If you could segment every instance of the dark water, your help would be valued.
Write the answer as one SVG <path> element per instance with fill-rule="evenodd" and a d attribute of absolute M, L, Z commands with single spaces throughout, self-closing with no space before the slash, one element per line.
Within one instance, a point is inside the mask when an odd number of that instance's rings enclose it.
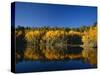
<path fill-rule="evenodd" d="M 38 71 L 36 72 L 41 71 L 46 71 L 59 70 L 66 70 L 79 69 L 85 69 L 92 68 L 96 68 L 96 66 L 94 66 L 88 63 L 82 62 L 82 60 L 72 60 L 68 61 L 64 60 L 66 61 L 44 61 L 46 62 L 38 61 L 30 61 L 26 62 L 24 61 L 20 63 L 16 64 L 16 72 L 31 72 Z"/>
<path fill-rule="evenodd" d="M 29 55 L 31 55 L 31 56 L 26 56 L 27 59 L 25 59 L 25 56 L 21 57 L 21 59 L 20 60 L 16 59 L 18 61 L 16 62 L 16 72 L 21 73 L 21 72 L 38 72 L 38 71 L 53 71 L 53 70 L 72 70 L 72 69 L 88 69 L 88 68 L 96 68 L 97 67 L 97 53 L 96 53 L 97 52 L 96 49 L 93 48 L 67 48 L 67 49 L 62 50 L 59 48 L 57 49 L 57 48 L 55 49 L 55 48 L 51 48 L 51 49 L 49 49 L 48 51 L 47 50 L 44 50 L 45 51 L 45 54 L 48 54 L 48 53 L 46 53 L 46 52 L 49 52 L 49 54 L 52 54 L 53 57 L 49 57 L 50 55 L 47 56 L 49 58 L 47 60 L 43 60 L 47 58 L 43 58 L 41 59 L 42 54 L 41 53 L 40 51 L 36 52 L 37 50 L 35 51 L 35 50 L 33 50 L 33 48 L 30 47 L 27 47 L 24 51 L 27 51 L 28 50 L 29 51 L 30 50 L 31 51 L 32 50 L 33 51 L 33 54 L 32 55 L 30 54 Z M 64 56 L 65 57 L 66 55 L 68 56 L 66 58 L 63 58 L 61 59 L 61 57 L 60 56 Z M 39 55 L 32 56 L 34 55 L 34 52 L 35 52 L 35 54 L 40 53 Z M 49 50 L 51 51 L 49 52 Z M 50 53 L 50 52 L 52 52 Z M 43 50 L 42 51 L 43 51 Z M 30 52 L 31 53 L 31 52 Z M 23 55 L 23 54 L 22 54 Z M 39 56 L 40 55 L 40 56 Z M 53 55 L 54 55 L 54 56 Z M 59 57 L 58 57 L 59 56 Z M 32 58 L 31 58 L 32 57 Z"/>

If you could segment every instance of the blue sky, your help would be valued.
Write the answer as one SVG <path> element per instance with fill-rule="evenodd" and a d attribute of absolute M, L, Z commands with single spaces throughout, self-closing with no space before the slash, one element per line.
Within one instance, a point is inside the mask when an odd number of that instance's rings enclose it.
<path fill-rule="evenodd" d="M 18 25 L 23 26 L 36 27 L 47 26 L 56 27 L 54 26 L 61 27 L 79 27 L 84 25 L 89 26 L 87 25 L 92 25 L 93 23 L 97 21 L 97 8 L 95 7 L 81 6 L 65 5 L 60 5 L 48 4 L 30 3 L 20 2 L 16 2 L 15 9 L 16 13 L 15 14 L 15 26 L 17 27 Z"/>

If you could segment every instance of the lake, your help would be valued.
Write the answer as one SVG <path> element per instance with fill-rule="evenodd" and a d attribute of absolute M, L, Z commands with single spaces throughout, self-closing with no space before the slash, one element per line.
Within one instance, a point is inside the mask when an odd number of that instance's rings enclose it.
<path fill-rule="evenodd" d="M 26 46 L 28 47 L 24 48 L 24 50 L 19 50 L 21 51 L 15 52 L 17 53 L 16 60 L 16 71 L 17 73 L 28 72 L 32 72 L 47 71 L 62 70 L 68 70 L 79 69 L 83 69 L 96 68 L 97 66 L 97 52 L 96 48 L 87 48 L 75 47 L 59 48 L 51 47 L 53 48 L 49 47 L 45 48 L 46 49 L 42 48 L 41 49 L 39 48 L 34 47 L 30 46 Z"/>

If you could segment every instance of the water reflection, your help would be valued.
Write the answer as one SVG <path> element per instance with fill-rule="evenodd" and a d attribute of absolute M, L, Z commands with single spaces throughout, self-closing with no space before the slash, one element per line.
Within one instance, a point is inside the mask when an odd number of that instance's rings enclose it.
<path fill-rule="evenodd" d="M 84 48 L 84 50 L 82 52 L 82 56 L 84 57 L 84 61 L 87 62 L 88 62 L 92 65 L 97 65 L 97 49 L 95 48 Z"/>
<path fill-rule="evenodd" d="M 76 60 L 81 60 L 82 62 L 89 63 L 91 65 L 96 66 L 97 64 L 97 50 L 93 48 L 88 48 L 74 47 L 52 47 L 54 46 L 48 47 L 49 46 L 45 47 L 35 47 L 31 45 L 27 45 L 25 49 L 20 53 L 16 51 L 16 63 L 20 63 L 22 61 L 35 61 L 40 60 L 45 62 L 48 61 L 62 61 L 67 60 L 65 61 Z"/>

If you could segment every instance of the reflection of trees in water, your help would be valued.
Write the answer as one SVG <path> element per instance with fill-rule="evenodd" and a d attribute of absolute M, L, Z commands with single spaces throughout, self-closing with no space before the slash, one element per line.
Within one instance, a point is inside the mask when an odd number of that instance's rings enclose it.
<path fill-rule="evenodd" d="M 72 48 L 72 49 L 68 47 L 69 48 L 65 47 L 66 48 L 62 47 L 64 48 L 60 47 L 62 48 L 58 47 L 48 47 L 50 48 L 46 48 L 44 52 L 44 54 L 46 58 L 47 59 L 52 60 L 56 60 L 67 59 L 67 58 L 71 59 L 80 58 L 81 56 L 81 54 L 82 48 L 78 48 L 76 47 Z"/>
<path fill-rule="evenodd" d="M 15 45 L 16 48 L 16 63 L 23 60 L 23 55 L 24 57 L 23 52 L 24 51 L 26 44 L 26 40 L 24 39 L 24 35 L 25 33 L 24 28 L 22 28 L 17 31 L 19 32 L 15 32 L 16 34 L 16 38 L 15 36 L 16 40 L 15 38 L 16 42 L 15 40 L 16 46 Z"/>
<path fill-rule="evenodd" d="M 52 47 L 48 47 L 45 49 L 43 49 L 43 53 L 44 53 L 46 59 L 53 60 L 64 59 L 64 57 L 65 53 L 63 48 L 58 48 Z M 65 49 L 65 51 L 66 51 L 66 50 Z"/>
<path fill-rule="evenodd" d="M 54 61 L 57 60 L 55 61 L 59 60 L 57 61 L 62 60 L 62 61 L 65 60 L 80 60 L 80 59 L 84 61 L 85 62 L 87 62 L 91 64 L 92 65 L 96 65 L 97 63 L 97 54 L 96 49 L 91 48 L 87 48 L 75 47 L 59 47 L 49 46 L 51 47 L 47 46 L 46 47 L 36 46 L 29 45 L 23 50 L 22 54 L 21 54 L 17 52 L 16 53 L 16 62 L 21 62 L 19 61 L 26 60 L 24 61 L 28 60 L 26 61 L 30 60 L 34 61 L 37 60 L 50 61 L 50 60 Z"/>
<path fill-rule="evenodd" d="M 24 54 L 24 58 L 27 59 L 38 59 L 39 57 L 39 52 L 38 54 L 36 49 L 33 49 L 29 47 L 25 49 Z"/>
<path fill-rule="evenodd" d="M 30 45 L 28 46 L 23 50 L 22 54 L 18 54 L 20 53 L 16 52 L 17 59 L 16 57 L 17 60 L 22 58 L 24 60 L 63 60 L 72 59 L 81 58 L 82 57 L 82 53 L 81 55 L 82 51 L 82 48 L 72 47 L 74 48 L 67 47 L 69 48 L 65 47 L 56 47 L 52 46 L 48 47 L 50 46 L 44 47 L 39 48 L 38 46 L 34 46 Z M 23 57 L 20 56 L 23 54 Z"/>
<path fill-rule="evenodd" d="M 67 54 L 80 54 L 82 52 L 83 48 L 81 47 L 67 47 L 68 51 L 67 49 Z"/>
<path fill-rule="evenodd" d="M 95 48 L 84 48 L 83 52 L 82 50 L 82 55 L 85 59 L 85 62 L 88 62 L 92 65 L 97 65 L 97 49 Z"/>
<path fill-rule="evenodd" d="M 82 51 L 83 48 L 79 47 L 67 47 L 68 51 L 67 49 L 66 57 L 69 57 L 71 59 L 81 59 L 82 57 L 82 53 L 81 55 Z"/>
<path fill-rule="evenodd" d="M 29 46 L 28 45 L 24 51 L 24 59 L 28 59 L 29 61 L 29 59 L 34 60 L 42 59 L 43 57 L 41 51 L 39 47 Z"/>

